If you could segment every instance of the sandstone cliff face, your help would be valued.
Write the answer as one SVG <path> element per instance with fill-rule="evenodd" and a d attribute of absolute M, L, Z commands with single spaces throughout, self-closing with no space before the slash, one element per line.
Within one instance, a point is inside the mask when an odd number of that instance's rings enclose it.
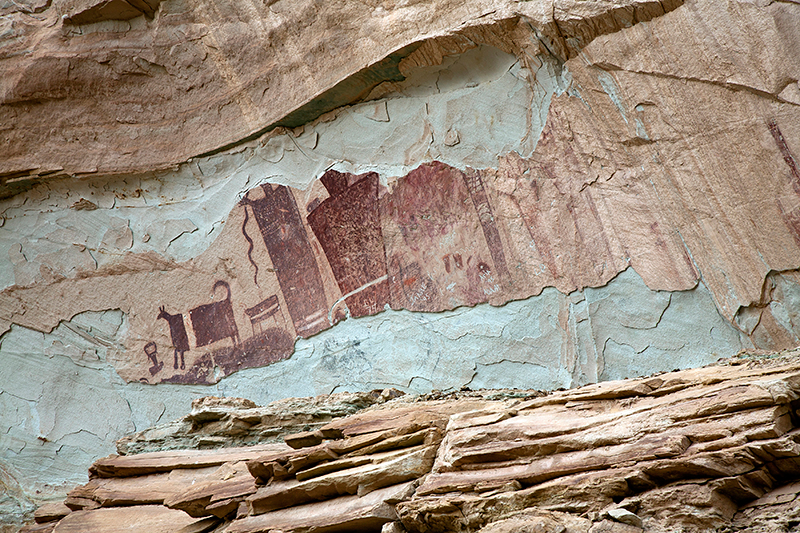
<path fill-rule="evenodd" d="M 678 2 L 562 3 L 472 2 L 468 5 L 447 0 L 432 2 L 336 2 L 321 11 L 315 2 L 194 2 L 57 0 L 42 6 L 10 5 L 4 8 L 3 49 L 9 75 L 4 77 L 2 98 L 7 145 L 0 173 L 13 180 L 25 176 L 147 171 L 172 165 L 256 135 L 277 124 L 299 126 L 324 112 L 359 98 L 381 81 L 402 79 L 397 63 L 427 40 L 465 29 L 481 38 L 485 27 L 525 17 L 524 28 L 532 25 L 564 60 L 598 35 L 656 17 L 678 6 Z"/>
<path fill-rule="evenodd" d="M 493 532 L 548 531 L 633 533 L 643 531 L 789 531 L 797 528 L 800 469 L 797 404 L 800 397 L 800 353 L 728 360 L 714 366 L 551 393 L 504 390 L 451 393 L 448 397 L 396 397 L 397 393 L 349 394 L 279 402 L 262 409 L 249 402 L 211 398 L 196 402 L 183 430 L 155 428 L 119 443 L 122 451 L 132 444 L 173 447 L 181 435 L 187 442 L 210 437 L 217 446 L 240 442 L 242 435 L 287 430 L 310 414 L 319 421 L 304 432 L 284 435 L 283 442 L 236 448 L 174 450 L 110 456 L 93 463 L 90 482 L 71 491 L 64 502 L 48 504 L 36 511 L 36 522 L 22 531 L 209 531 L 235 533 L 359 531 L 368 532 Z M 362 402 L 374 404 L 348 417 L 331 417 L 331 407 Z M 280 412 L 286 425 L 275 420 Z M 167 432 L 174 440 L 164 443 Z"/>
<path fill-rule="evenodd" d="M 489 387 L 553 389 L 701 365 L 747 350 L 780 350 L 800 345 L 800 33 L 800 10 L 794 2 L 469 2 L 336 2 L 226 2 L 53 0 L 0 3 L 0 381 L 0 442 L 7 509 L 31 509 L 30 498 L 54 496 L 85 479 L 85 463 L 109 452 L 115 439 L 180 416 L 181 406 L 200 395 L 246 396 L 262 404 L 281 398 L 393 387 L 406 392 Z"/>

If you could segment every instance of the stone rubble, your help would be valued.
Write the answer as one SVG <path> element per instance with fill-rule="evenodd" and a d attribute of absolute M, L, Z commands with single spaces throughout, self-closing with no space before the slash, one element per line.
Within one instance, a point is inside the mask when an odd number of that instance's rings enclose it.
<path fill-rule="evenodd" d="M 34 524 L 22 528 L 22 532 L 120 531 L 151 532 L 286 533 L 347 531 L 380 532 L 474 532 L 487 533 L 548 531 L 595 533 L 726 531 L 788 531 L 800 525 L 800 350 L 775 355 L 735 358 L 707 367 L 542 394 L 531 391 L 469 391 L 429 397 L 397 397 L 388 390 L 379 404 L 283 438 L 287 442 L 211 450 L 168 450 L 106 457 L 92 464 L 90 482 L 71 491 L 65 502 L 46 504 L 36 511 Z M 231 419 L 259 408 L 239 400 L 205 399 L 199 404 L 217 409 L 222 417 L 205 420 Z M 304 400 L 324 411 L 339 398 Z M 202 421 L 201 409 L 195 404 L 192 417 Z M 239 432 L 229 435 L 237 443 Z"/>

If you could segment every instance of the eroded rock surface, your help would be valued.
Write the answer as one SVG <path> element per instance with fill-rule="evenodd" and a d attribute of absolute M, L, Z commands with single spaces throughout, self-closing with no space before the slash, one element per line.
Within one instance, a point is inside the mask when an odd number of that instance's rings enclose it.
<path fill-rule="evenodd" d="M 282 442 L 286 435 L 315 430 L 334 419 L 349 415 L 372 405 L 382 403 L 402 395 L 400 391 L 389 389 L 364 393 L 341 393 L 301 399 L 291 398 L 275 401 L 263 408 L 248 400 L 244 401 L 233 398 L 206 397 L 193 401 L 191 413 L 182 418 L 117 440 L 117 451 L 123 455 L 135 454 L 151 451 L 177 450 L 190 448 L 205 449 L 269 442 Z"/>
<path fill-rule="evenodd" d="M 574 1 L 530 3 L 484 0 L 466 5 L 448 0 L 397 4 L 339 2 L 326 6 L 323 13 L 315 2 L 190 2 L 143 0 L 56 0 L 42 7 L 15 4 L 4 9 L 3 62 L 2 107 L 6 155 L 0 162 L 3 184 L 12 185 L 21 178 L 80 174 L 146 171 L 185 161 L 194 156 L 223 148 L 278 124 L 300 126 L 320 114 L 363 97 L 379 82 L 404 79 L 397 64 L 427 39 L 448 35 L 463 27 L 480 38 L 483 26 L 529 19 L 565 60 L 597 35 L 661 15 L 680 3 L 636 0 L 616 3 Z M 46 153 L 36 148 L 44 142 L 50 147 Z M 64 100 L 69 100 L 70 114 L 64 114 Z M 16 55 L 35 45 L 34 53 Z"/>
<path fill-rule="evenodd" d="M 559 388 L 701 365 L 747 350 L 782 350 L 800 345 L 800 40 L 797 2 L 614 0 L 365 2 L 153 0 L 0 0 L 0 450 L 0 515 L 17 517 L 32 509 L 31 500 L 52 498 L 85 479 L 85 464 L 112 451 L 116 439 L 177 418 L 192 398 L 242 396 L 264 405 L 279 398 L 390 388 L 412 393 L 467 387 Z M 341 405 L 319 419 L 269 420 L 269 409 L 242 415 L 208 406 L 176 423 L 148 430 L 120 446 L 129 450 L 222 446 L 225 432 L 240 432 L 236 445 L 270 441 L 291 430 L 293 446 L 321 445 L 317 429 L 356 406 Z M 652 441 L 657 453 L 677 449 L 675 442 Z M 592 528 L 623 527 L 607 516 Z M 543 528 L 560 514 L 538 513 Z M 625 458 L 625 442 L 608 456 Z"/>
<path fill-rule="evenodd" d="M 238 448 L 151 452 L 100 459 L 91 468 L 92 480 L 71 492 L 64 505 L 52 503 L 36 512 L 37 524 L 23 531 L 38 531 L 56 524 L 53 531 L 105 531 L 114 520 L 131 530 L 210 531 L 237 533 L 356 531 L 463 532 L 549 531 L 631 533 L 638 531 L 786 531 L 796 527 L 800 472 L 800 351 L 776 355 L 738 358 L 695 370 L 679 371 L 545 394 L 534 391 L 463 391 L 442 399 L 402 396 L 330 421 L 314 430 L 286 436 L 285 442 Z M 238 443 L 239 431 L 218 434 Z M 245 415 L 254 409 L 244 404 L 239 410 Z"/>

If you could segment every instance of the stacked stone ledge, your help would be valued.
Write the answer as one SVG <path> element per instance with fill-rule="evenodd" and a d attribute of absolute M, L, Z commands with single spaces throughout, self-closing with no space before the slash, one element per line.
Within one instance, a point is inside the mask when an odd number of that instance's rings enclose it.
<path fill-rule="evenodd" d="M 581 533 L 656 531 L 788 531 L 800 524 L 800 434 L 797 409 L 800 396 L 800 350 L 774 356 L 725 360 L 713 366 L 544 394 L 533 391 L 483 391 L 411 397 L 392 391 L 336 395 L 289 402 L 300 413 L 295 421 L 284 411 L 286 428 L 305 428 L 278 441 L 230 448 L 167 450 L 106 457 L 92 464 L 89 483 L 71 491 L 65 501 L 41 506 L 27 532 L 127 531 L 155 532 L 284 533 L 351 531 L 468 532 L 556 531 Z M 223 444 L 225 427 L 234 443 L 261 433 L 277 418 L 275 405 L 259 408 L 242 400 L 206 399 L 195 403 L 186 439 L 213 434 L 212 444 Z M 179 442 L 174 423 L 124 440 L 120 448 L 165 446 L 164 433 L 173 430 L 171 446 Z M 361 406 L 353 414 L 335 416 L 347 402 Z M 319 407 L 317 423 L 309 405 Z"/>

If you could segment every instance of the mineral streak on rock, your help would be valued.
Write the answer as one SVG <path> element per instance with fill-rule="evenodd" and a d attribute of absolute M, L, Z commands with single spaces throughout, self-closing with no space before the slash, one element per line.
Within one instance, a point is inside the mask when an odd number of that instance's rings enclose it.
<path fill-rule="evenodd" d="M 426 397 L 398 396 L 385 390 L 381 402 L 348 416 L 335 417 L 315 431 L 318 438 L 302 441 L 309 433 L 285 436 L 286 443 L 213 450 L 155 451 L 103 458 L 93 463 L 90 482 L 71 491 L 64 504 L 43 505 L 36 513 L 36 524 L 22 529 L 31 532 L 55 524 L 53 531 L 162 531 L 221 531 L 232 533 L 335 531 L 482 532 L 536 531 L 613 532 L 787 531 L 797 525 L 800 493 L 800 432 L 797 409 L 800 398 L 800 351 L 724 360 L 713 366 L 550 393 L 531 391 L 469 391 Z M 224 405 L 225 416 L 257 422 L 255 407 L 240 401 Z M 347 398 L 293 400 L 295 405 L 317 406 L 328 417 L 328 407 Z M 233 444 L 241 441 L 238 428 L 216 433 Z M 209 399 L 191 417 L 222 403 Z M 187 444 L 193 429 L 186 428 Z"/>

